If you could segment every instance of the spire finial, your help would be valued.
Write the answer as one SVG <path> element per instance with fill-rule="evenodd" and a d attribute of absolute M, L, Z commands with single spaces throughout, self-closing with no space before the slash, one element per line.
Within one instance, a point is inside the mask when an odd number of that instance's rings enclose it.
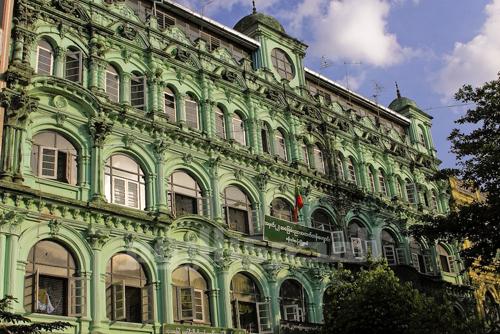
<path fill-rule="evenodd" d="M 397 97 L 399 100 L 401 97 L 401 95 L 399 87 L 397 81 L 395 83 L 396 87 Z"/>
<path fill-rule="evenodd" d="M 255 0 L 252 1 L 253 9 L 253 14 L 256 14 L 257 12 Z"/>

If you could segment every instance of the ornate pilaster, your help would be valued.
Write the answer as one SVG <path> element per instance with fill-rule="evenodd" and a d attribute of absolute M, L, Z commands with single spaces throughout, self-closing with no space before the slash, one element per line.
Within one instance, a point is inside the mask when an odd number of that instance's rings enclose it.
<path fill-rule="evenodd" d="M 266 202 L 265 194 L 267 193 L 267 186 L 270 179 L 269 173 L 265 172 L 258 174 L 255 178 L 255 182 L 258 188 L 259 192 L 259 196 L 260 210 L 258 211 L 259 215 L 256 225 L 256 232 L 262 232 L 262 227 L 260 224 L 264 221 L 266 214 L 271 213 L 268 211 L 269 207 L 265 204 Z"/>
<path fill-rule="evenodd" d="M 156 199 L 157 197 L 156 210 L 166 212 L 169 210 L 167 200 L 166 194 L 167 190 L 166 188 L 167 180 L 164 173 L 165 155 L 170 145 L 165 138 L 157 138 L 153 144 L 153 150 L 155 154 L 156 170 L 157 177 L 156 178 Z"/>
<path fill-rule="evenodd" d="M 169 239 L 163 237 L 159 237 L 154 240 L 153 246 L 155 251 L 155 257 L 158 267 L 160 283 L 160 300 L 161 310 L 157 313 L 161 316 L 159 320 L 163 323 L 174 323 L 174 317 L 173 310 L 172 279 L 171 274 L 170 261 L 175 250 L 175 244 Z"/>
<path fill-rule="evenodd" d="M 0 175 L 0 179 L 16 182 L 22 182 L 23 178 L 21 170 L 23 154 L 22 149 L 22 144 L 26 126 L 29 119 L 29 115 L 38 108 L 38 100 L 28 96 L 24 91 L 20 92 L 8 90 L 4 90 L 0 95 L 0 105 L 5 108 L 4 125 L 4 130 L 2 146 L 1 168 Z"/>
<path fill-rule="evenodd" d="M 130 105 L 131 101 L 130 91 L 131 81 L 131 74 L 129 73 L 123 73 L 121 76 L 122 83 L 121 86 L 121 91 L 120 95 L 122 98 L 122 103 Z"/>
<path fill-rule="evenodd" d="M 273 332 L 278 333 L 280 324 L 280 300 L 279 295 L 278 276 L 280 272 L 284 267 L 283 265 L 273 260 L 263 265 L 266 273 L 270 294 L 270 301 L 272 320 L 272 326 L 274 330 Z"/>
<path fill-rule="evenodd" d="M 64 77 L 64 64 L 67 50 L 61 47 L 56 47 L 54 51 L 54 67 L 53 72 L 54 76 L 59 77 Z"/>
<path fill-rule="evenodd" d="M 221 200 L 220 196 L 219 183 L 219 177 L 220 157 L 213 157 L 208 160 L 207 164 L 209 168 L 211 184 L 211 190 L 212 194 L 211 198 L 212 202 L 212 219 L 213 219 L 222 224 Z"/>
<path fill-rule="evenodd" d="M 219 306 L 221 311 L 219 319 L 219 326 L 227 328 L 233 328 L 232 315 L 231 308 L 230 283 L 230 279 L 228 273 L 229 268 L 233 261 L 231 257 L 231 251 L 227 249 L 215 251 L 214 256 L 215 267 L 217 275 L 217 285 L 220 289 L 220 295 Z"/>
<path fill-rule="evenodd" d="M 90 120 L 89 125 L 89 131 L 93 140 L 91 172 L 92 188 L 92 199 L 98 201 L 105 201 L 104 186 L 104 171 L 103 148 L 106 137 L 110 134 L 113 124 L 113 123 L 102 116 L 98 116 Z"/>

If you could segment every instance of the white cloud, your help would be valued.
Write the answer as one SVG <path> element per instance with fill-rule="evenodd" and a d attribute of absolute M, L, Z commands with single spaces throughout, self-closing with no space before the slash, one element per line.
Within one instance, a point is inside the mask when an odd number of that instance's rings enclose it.
<path fill-rule="evenodd" d="M 218 12 L 223 11 L 231 11 L 234 6 L 239 5 L 247 6 L 249 9 L 249 14 L 251 7 L 251 0 L 177 0 L 176 2 L 180 4 L 188 7 L 196 11 L 201 13 L 203 8 L 204 15 L 211 15 Z M 267 9 L 275 4 L 280 2 L 280 0 L 256 0 L 256 4 L 259 11 Z"/>
<path fill-rule="evenodd" d="M 397 64 L 415 54 L 415 50 L 400 45 L 395 34 L 389 32 L 387 27 L 390 10 L 392 5 L 406 0 L 304 0 L 292 13 L 285 15 L 290 21 L 290 29 L 295 33 L 299 33 L 306 22 L 314 22 L 314 25 L 308 25 L 312 36 L 310 50 L 316 57 L 325 56 L 332 60 L 343 60 L 360 61 L 367 65 L 383 67 Z"/>
<path fill-rule="evenodd" d="M 477 87 L 487 81 L 495 79 L 497 73 L 500 69 L 500 0 L 491 0 L 493 1 L 485 7 L 487 18 L 478 35 L 466 43 L 457 42 L 452 53 L 445 56 L 445 65 L 437 75 L 435 86 L 436 90 L 443 95 L 444 99 L 449 99 L 463 84 L 470 84 Z"/>

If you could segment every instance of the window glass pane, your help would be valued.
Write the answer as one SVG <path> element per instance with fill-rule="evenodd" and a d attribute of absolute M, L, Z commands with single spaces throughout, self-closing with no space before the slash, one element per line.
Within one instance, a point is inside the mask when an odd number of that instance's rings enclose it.
<path fill-rule="evenodd" d="M 67 315 L 67 298 L 68 294 L 67 289 L 67 279 L 42 275 L 40 275 L 38 289 L 38 303 L 36 307 L 38 313 L 44 313 L 56 315 Z"/>
<path fill-rule="evenodd" d="M 119 76 L 117 72 L 112 65 L 108 65 L 108 67 L 106 71 L 106 91 L 110 100 L 115 103 L 119 102 L 119 95 L 120 85 Z"/>
<path fill-rule="evenodd" d="M 53 57 L 53 51 L 51 46 L 46 40 L 41 40 L 38 45 L 37 66 L 37 73 L 41 75 L 52 75 Z"/>
<path fill-rule="evenodd" d="M 186 123 L 189 128 L 198 129 L 199 129 L 198 103 L 197 102 L 188 98 L 185 102 Z"/>
<path fill-rule="evenodd" d="M 133 76 L 131 79 L 131 84 L 130 88 L 131 94 L 131 105 L 136 108 L 139 109 L 144 110 L 145 108 L 145 81 L 144 77 L 140 76 Z"/>
<path fill-rule="evenodd" d="M 244 123 L 240 117 L 236 114 L 234 114 L 232 119 L 233 133 L 233 137 L 236 142 L 242 145 L 246 145 L 246 135 L 244 125 Z"/>
<path fill-rule="evenodd" d="M 164 104 L 165 102 L 164 108 L 165 112 L 168 117 L 168 120 L 172 122 L 176 122 L 177 117 L 176 116 L 176 101 L 175 96 L 171 90 L 167 88 L 165 91 L 164 98 Z"/>
<path fill-rule="evenodd" d="M 82 65 L 81 58 L 81 52 L 79 51 L 67 51 L 66 55 L 65 64 L 65 78 L 68 80 L 75 82 L 80 82 L 81 78 L 81 63 Z"/>
<path fill-rule="evenodd" d="M 220 138 L 225 139 L 226 137 L 225 123 L 224 114 L 219 108 L 216 108 L 215 111 L 216 135 Z"/>

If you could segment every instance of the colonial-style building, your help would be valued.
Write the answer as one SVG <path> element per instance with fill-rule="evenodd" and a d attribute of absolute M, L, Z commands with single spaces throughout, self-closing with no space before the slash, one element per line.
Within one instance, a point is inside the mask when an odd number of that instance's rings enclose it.
<path fill-rule="evenodd" d="M 409 225 L 420 221 L 425 213 L 445 213 L 448 209 L 448 185 L 428 181 L 439 165 L 431 135 L 431 118 L 411 100 L 400 96 L 387 107 L 379 105 L 304 67 L 307 45 L 288 35 L 277 20 L 256 11 L 240 20 L 232 30 L 170 1 L 94 0 L 16 0 L 15 5 L 9 66 L 5 76 L 8 87 L 1 92 L 1 105 L 6 109 L 0 172 L 0 295 L 16 296 L 15 310 L 37 321 L 66 320 L 73 324 L 77 333 L 159 332 L 168 333 L 285 333 L 291 328 L 308 329 L 322 323 L 323 296 L 339 263 L 363 263 L 368 255 L 386 258 L 390 265 L 411 267 L 419 275 L 461 284 L 460 262 L 452 246 L 411 239 L 404 233 Z M 302 194 L 304 205 L 295 221 L 296 188 Z"/>

